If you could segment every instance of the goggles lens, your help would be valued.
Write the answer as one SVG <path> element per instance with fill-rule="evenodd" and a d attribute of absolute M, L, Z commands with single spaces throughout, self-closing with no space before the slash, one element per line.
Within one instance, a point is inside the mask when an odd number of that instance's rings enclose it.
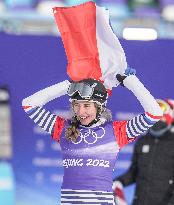
<path fill-rule="evenodd" d="M 71 83 L 70 87 L 69 85 L 68 94 L 70 96 L 72 96 L 76 93 L 74 92 L 78 92 L 81 97 L 84 98 L 88 98 L 92 96 L 94 91 L 93 87 L 90 87 L 90 85 L 83 83 Z"/>

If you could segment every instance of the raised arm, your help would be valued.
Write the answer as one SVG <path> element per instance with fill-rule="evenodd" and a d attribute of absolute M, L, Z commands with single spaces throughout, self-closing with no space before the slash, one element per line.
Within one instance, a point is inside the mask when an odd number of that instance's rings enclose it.
<path fill-rule="evenodd" d="M 44 109 L 42 106 L 43 106 L 47 103 L 57 98 L 66 94 L 70 83 L 68 80 L 65 80 L 65 81 L 58 83 L 42 90 L 41 90 L 26 98 L 22 100 L 22 105 L 25 111 L 34 122 L 38 125 L 44 130 L 53 135 L 53 134 L 57 134 L 54 132 L 57 132 L 60 127 L 64 125 L 63 124 L 64 120 L 61 118 Z"/>
<path fill-rule="evenodd" d="M 134 75 L 125 76 L 117 75 L 117 79 L 127 88 L 131 91 L 132 91 L 144 109 L 145 113 L 139 115 L 128 121 L 122 122 L 114 122 L 113 125 L 117 141 L 120 147 L 121 147 L 130 142 L 137 136 L 141 135 L 145 132 L 158 121 L 162 118 L 163 114 L 163 113 L 160 107 L 153 96 L 150 93 L 144 86 L 136 76 Z"/>
<path fill-rule="evenodd" d="M 154 98 L 135 75 L 130 75 L 132 76 L 128 76 L 124 81 L 124 84 L 129 90 L 133 92 L 133 93 L 139 101 L 142 106 L 144 109 L 145 113 L 141 114 L 128 121 L 127 125 L 126 130 L 128 137 L 135 137 L 145 132 L 158 121 L 160 120 L 163 115 L 163 113 L 160 107 Z"/>

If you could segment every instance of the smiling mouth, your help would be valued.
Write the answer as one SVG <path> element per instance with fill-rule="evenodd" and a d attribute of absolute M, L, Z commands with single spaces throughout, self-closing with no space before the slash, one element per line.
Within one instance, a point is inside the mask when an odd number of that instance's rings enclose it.
<path fill-rule="evenodd" d="M 78 116 L 79 120 L 83 120 L 88 118 L 88 116 L 84 117 L 79 117 Z"/>

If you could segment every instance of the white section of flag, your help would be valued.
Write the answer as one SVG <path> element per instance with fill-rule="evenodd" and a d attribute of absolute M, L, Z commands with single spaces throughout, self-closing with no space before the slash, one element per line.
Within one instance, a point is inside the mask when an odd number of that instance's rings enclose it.
<path fill-rule="evenodd" d="M 104 84 L 109 90 L 110 88 L 118 86 L 119 83 L 116 78 L 116 74 L 120 73 L 122 75 L 127 67 L 126 57 L 123 49 L 118 39 L 112 30 L 112 29 L 109 23 L 109 11 L 107 10 L 103 7 L 96 6 L 96 32 L 97 44 L 99 55 L 100 65 L 102 72 L 102 79 L 100 80 L 104 80 Z"/>

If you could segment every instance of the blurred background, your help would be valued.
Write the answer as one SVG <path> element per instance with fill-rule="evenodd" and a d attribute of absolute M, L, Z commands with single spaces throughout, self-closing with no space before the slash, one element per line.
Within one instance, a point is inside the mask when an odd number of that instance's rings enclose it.
<path fill-rule="evenodd" d="M 113 29 L 117 31 L 117 35 L 126 39 L 129 38 L 140 38 L 139 35 L 141 35 L 141 38 L 149 38 L 153 39 L 157 38 L 173 38 L 174 34 L 174 1 L 172 0 L 96 0 L 96 3 L 109 9 Z M 67 6 L 76 5 L 86 1 L 84 0 L 0 0 L 0 30 L 10 33 L 11 32 L 19 34 L 23 33 L 32 34 L 53 34 L 57 33 L 57 29 L 55 29 L 55 25 L 53 20 L 52 9 L 53 6 Z"/>
<path fill-rule="evenodd" d="M 21 107 L 21 102 L 23 98 L 30 95 L 38 90 L 64 80 L 68 78 L 66 71 L 66 58 L 62 42 L 53 17 L 52 11 L 52 7 L 57 6 L 67 6 L 76 5 L 85 2 L 85 0 L 0 0 L 0 205 L 53 205 L 60 204 L 60 189 L 63 173 L 60 149 L 59 145 L 51 140 L 49 136 L 33 124 L 28 118 Z M 97 0 L 96 3 L 109 9 L 110 13 L 110 20 L 113 30 L 119 38 L 122 45 L 125 51 L 128 63 L 137 70 L 137 75 L 156 98 L 174 98 L 173 90 L 174 62 L 174 0 Z M 143 111 L 141 107 L 133 95 L 123 88 L 118 87 L 114 91 L 111 98 L 108 103 L 109 108 L 112 110 L 114 119 L 123 120 L 129 119 Z M 132 152 L 134 144 L 132 143 L 121 150 L 114 172 L 113 177 L 122 173 L 129 167 Z M 67 115 L 67 111 L 69 106 L 67 97 L 63 97 L 49 104 L 46 108 L 59 115 Z M 125 189 L 126 197 L 129 204 L 131 204 L 134 190 L 134 185 Z"/>

